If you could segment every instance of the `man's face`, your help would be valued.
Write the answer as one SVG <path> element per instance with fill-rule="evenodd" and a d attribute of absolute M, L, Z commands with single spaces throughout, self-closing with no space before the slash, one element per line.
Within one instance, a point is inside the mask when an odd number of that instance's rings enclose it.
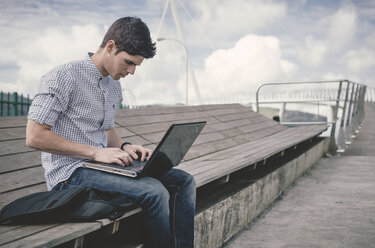
<path fill-rule="evenodd" d="M 109 74 L 113 79 L 118 80 L 128 75 L 129 74 L 133 75 L 135 73 L 136 67 L 142 63 L 144 59 L 143 57 L 139 55 L 135 55 L 135 56 L 130 55 L 124 51 L 119 52 L 121 53 L 115 54 L 117 50 L 118 49 L 113 49 L 109 54 L 109 58 L 108 65 L 106 69 Z"/>

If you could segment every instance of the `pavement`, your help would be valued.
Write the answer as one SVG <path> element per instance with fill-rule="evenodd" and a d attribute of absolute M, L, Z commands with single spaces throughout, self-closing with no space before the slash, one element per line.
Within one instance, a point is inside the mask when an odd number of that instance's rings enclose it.
<path fill-rule="evenodd" d="M 357 136 L 344 153 L 337 156 L 321 159 L 314 167 L 298 180 L 266 211 L 242 231 L 226 243 L 223 247 L 228 248 L 256 248 L 300 247 L 304 248 L 327 247 L 332 248 L 375 247 L 375 103 L 366 104 L 366 116 L 364 124 Z"/>

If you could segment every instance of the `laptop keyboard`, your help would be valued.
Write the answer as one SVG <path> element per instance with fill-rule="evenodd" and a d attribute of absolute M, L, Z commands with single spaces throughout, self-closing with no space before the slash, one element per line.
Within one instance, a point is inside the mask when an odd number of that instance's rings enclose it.
<path fill-rule="evenodd" d="M 143 161 L 134 160 L 132 164 L 133 165 L 127 166 L 122 166 L 118 164 L 115 163 L 107 164 L 107 166 L 113 167 L 117 169 L 125 169 L 129 170 L 136 171 L 142 170 L 145 165 L 147 161 Z"/>
<path fill-rule="evenodd" d="M 143 168 L 146 163 L 146 161 L 141 162 L 143 161 L 134 160 L 130 167 L 140 169 L 138 168 Z"/>

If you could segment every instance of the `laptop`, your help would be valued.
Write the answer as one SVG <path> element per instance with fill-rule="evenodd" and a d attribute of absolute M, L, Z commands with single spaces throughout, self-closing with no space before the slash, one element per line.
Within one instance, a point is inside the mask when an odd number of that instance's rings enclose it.
<path fill-rule="evenodd" d="M 162 139 L 159 143 L 149 159 L 145 161 L 134 160 L 131 166 L 122 166 L 114 163 L 109 164 L 93 161 L 85 161 L 83 162 L 86 168 L 88 168 L 126 176 L 135 178 L 143 176 L 148 176 L 156 178 L 161 176 L 171 168 L 178 165 L 184 157 L 206 124 L 205 120 L 200 122 L 192 122 L 188 123 L 172 124 L 167 131 Z"/>

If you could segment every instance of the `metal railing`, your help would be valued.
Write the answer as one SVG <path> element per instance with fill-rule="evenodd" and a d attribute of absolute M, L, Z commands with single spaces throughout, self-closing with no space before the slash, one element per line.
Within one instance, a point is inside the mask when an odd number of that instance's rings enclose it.
<path fill-rule="evenodd" d="M 259 104 L 281 104 L 279 115 L 279 120 L 281 124 L 288 125 L 308 125 L 325 124 L 329 125 L 327 132 L 330 137 L 330 141 L 329 152 L 332 154 L 345 151 L 346 145 L 350 143 L 352 138 L 354 137 L 361 125 L 365 116 L 364 107 L 364 103 L 366 92 L 366 85 L 356 83 L 345 79 L 345 80 L 314 81 L 306 82 L 282 82 L 261 84 L 256 91 L 255 111 L 259 112 Z M 294 85 L 305 85 L 307 84 L 313 85 L 326 84 L 336 84 L 336 93 L 333 98 L 332 89 L 329 94 L 325 94 L 324 89 L 320 90 L 320 94 L 315 95 L 314 99 L 288 99 L 265 101 L 259 101 L 259 93 L 262 88 L 266 86 L 274 86 L 285 85 L 289 86 Z M 298 104 L 310 104 L 321 106 L 328 106 L 327 121 L 288 122 L 284 120 L 284 116 L 286 105 L 291 103 Z"/>
<path fill-rule="evenodd" d="M 0 116 L 12 116 L 27 115 L 30 106 L 32 101 L 29 96 L 25 97 L 24 98 L 23 94 L 19 95 L 17 92 L 9 93 L 0 92 Z"/>
<path fill-rule="evenodd" d="M 32 102 L 32 98 L 31 100 L 28 94 L 27 97 L 24 97 L 22 93 L 20 96 L 17 92 L 9 93 L 0 92 L 0 117 L 7 116 L 20 116 L 27 115 L 28 113 L 29 108 Z M 130 107 L 125 105 L 121 104 L 120 103 L 119 109 L 125 109 Z"/>

